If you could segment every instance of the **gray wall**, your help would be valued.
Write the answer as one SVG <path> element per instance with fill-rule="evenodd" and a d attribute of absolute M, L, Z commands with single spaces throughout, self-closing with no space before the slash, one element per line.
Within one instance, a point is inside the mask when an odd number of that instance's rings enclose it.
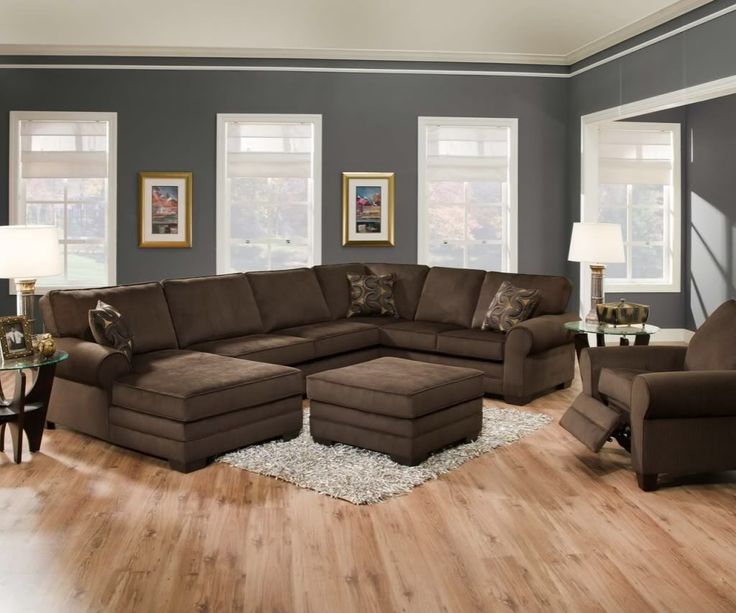
<path fill-rule="evenodd" d="M 567 185 L 565 180 L 568 106 L 567 79 L 475 76 L 268 72 L 17 69 L 0 70 L 0 132 L 0 194 L 8 194 L 8 111 L 17 110 L 117 111 L 118 115 L 118 283 L 125 283 L 170 277 L 215 273 L 215 184 L 216 113 L 315 113 L 323 115 L 323 262 L 358 261 L 416 262 L 417 117 L 422 115 L 519 117 L 519 264 L 524 272 L 564 273 L 568 223 Z M 137 171 L 193 170 L 193 247 L 189 249 L 139 249 L 137 245 Z M 341 171 L 394 171 L 396 175 L 396 248 L 377 249 L 341 247 Z M 14 312 L 14 303 L 3 287 L 0 291 L 0 313 Z M 7 224 L 7 207 L 1 206 L 0 224 Z"/>
<path fill-rule="evenodd" d="M 568 182 L 570 193 L 569 224 L 580 219 L 580 116 L 736 74 L 736 13 L 733 12 L 575 76 L 570 81 Z M 652 322 L 665 327 L 692 327 L 693 319 L 686 302 L 684 307 L 671 295 L 658 293 L 626 296 L 652 305 Z M 568 275 L 577 282 L 579 274 L 577 265 L 568 264 Z M 711 11 L 734 3 L 719 1 L 708 5 Z M 700 14 L 694 10 L 693 16 Z"/>

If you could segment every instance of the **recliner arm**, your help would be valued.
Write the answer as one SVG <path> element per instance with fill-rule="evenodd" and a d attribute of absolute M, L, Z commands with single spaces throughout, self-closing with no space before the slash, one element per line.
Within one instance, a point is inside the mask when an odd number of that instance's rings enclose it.
<path fill-rule="evenodd" d="M 505 346 L 505 353 L 513 352 L 518 355 L 527 355 L 539 353 L 558 346 L 572 342 L 574 335 L 563 327 L 566 322 L 579 320 L 579 315 L 571 313 L 544 315 L 526 320 L 513 327 L 508 333 Z"/>
<path fill-rule="evenodd" d="M 54 339 L 58 349 L 70 353 L 70 359 L 58 364 L 56 372 L 57 376 L 74 381 L 106 389 L 110 388 L 115 380 L 120 376 L 130 372 L 131 366 L 126 356 L 116 349 L 74 337 L 63 337 Z"/>
<path fill-rule="evenodd" d="M 723 417 L 736 417 L 736 371 L 732 370 L 720 371 L 703 371 L 659 372 L 639 375 L 634 380 L 632 391 L 631 422 L 640 423 L 645 420 Z"/>
<path fill-rule="evenodd" d="M 598 390 L 598 385 L 601 369 L 606 368 L 623 368 L 656 372 L 665 371 L 681 371 L 684 367 L 684 363 L 687 346 L 652 345 L 654 346 L 624 346 L 585 348 L 580 355 L 580 370 L 583 386 L 583 392 L 598 399 L 602 400 Z"/>

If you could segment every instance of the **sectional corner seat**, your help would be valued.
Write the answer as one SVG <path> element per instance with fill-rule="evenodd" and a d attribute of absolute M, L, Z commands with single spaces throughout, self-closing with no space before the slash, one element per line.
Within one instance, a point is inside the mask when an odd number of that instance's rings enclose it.
<path fill-rule="evenodd" d="M 186 472 L 204 466 L 209 457 L 267 439 L 295 436 L 301 427 L 305 375 L 388 356 L 477 369 L 483 373 L 483 391 L 519 405 L 573 380 L 574 349 L 562 323 L 578 317 L 565 312 L 572 285 L 563 277 L 526 275 L 403 264 L 359 264 L 355 263 L 279 271 L 229 274 L 95 289 L 51 291 L 40 300 L 45 328 L 57 338 L 57 346 L 70 353 L 71 359 L 59 365 L 49 408 L 49 420 L 107 441 L 168 460 L 172 468 Z M 487 307 L 504 279 L 524 288 L 538 288 L 542 296 L 534 316 L 506 334 L 480 330 Z M 345 317 L 349 304 L 347 273 L 395 275 L 394 295 L 399 317 Z M 94 343 L 88 325 L 88 312 L 101 299 L 122 312 L 133 334 L 134 350 L 132 365 L 119 351 Z"/>

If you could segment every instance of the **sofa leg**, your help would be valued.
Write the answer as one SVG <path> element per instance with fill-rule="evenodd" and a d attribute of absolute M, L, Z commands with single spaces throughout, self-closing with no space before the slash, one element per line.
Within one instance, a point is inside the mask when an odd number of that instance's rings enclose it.
<path fill-rule="evenodd" d="M 327 439 L 312 435 L 312 438 L 315 443 L 326 446 L 331 446 L 335 444 L 335 441 L 332 441 Z"/>
<path fill-rule="evenodd" d="M 646 492 L 649 492 L 657 490 L 658 484 L 658 473 L 643 474 L 645 473 L 637 473 L 637 481 L 640 489 Z"/>
<path fill-rule="evenodd" d="M 503 397 L 505 403 L 520 406 L 525 405 L 532 401 L 535 398 L 532 396 L 509 396 L 507 395 Z"/>
<path fill-rule="evenodd" d="M 398 464 L 405 466 L 416 466 L 426 461 L 430 454 L 423 454 L 419 456 L 408 457 L 396 456 L 389 456 L 391 460 Z"/>
<path fill-rule="evenodd" d="M 169 460 L 169 465 L 172 470 L 183 473 L 190 473 L 204 468 L 207 464 L 207 458 L 200 459 L 194 460 L 188 462 L 176 460 Z"/>
<path fill-rule="evenodd" d="M 298 437 L 301 432 L 301 429 L 287 433 L 283 434 L 281 438 L 284 442 L 292 440 Z"/>
<path fill-rule="evenodd" d="M 564 382 L 557 385 L 556 388 L 558 390 L 562 390 L 570 388 L 572 384 L 572 380 L 569 380 Z"/>

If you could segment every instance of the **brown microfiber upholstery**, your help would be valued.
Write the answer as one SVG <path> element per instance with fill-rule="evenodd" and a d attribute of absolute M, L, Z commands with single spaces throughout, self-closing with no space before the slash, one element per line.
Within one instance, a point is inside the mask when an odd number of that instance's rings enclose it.
<path fill-rule="evenodd" d="M 247 273 L 263 322 L 263 331 L 269 332 L 275 329 L 280 329 L 331 320 L 332 316 L 325 300 L 315 272 L 310 269 L 303 268 L 290 270 Z"/>
<path fill-rule="evenodd" d="M 389 274 L 394 274 L 394 299 L 400 318 L 409 320 L 414 319 L 420 297 L 429 268 L 425 265 L 411 264 L 370 263 L 365 265 L 370 274 L 384 275 Z"/>
<path fill-rule="evenodd" d="M 427 275 L 415 315 L 415 320 L 451 324 L 463 327 L 470 328 L 474 311 L 478 302 L 478 295 L 486 273 L 481 270 L 432 267 Z"/>
<path fill-rule="evenodd" d="M 736 300 L 729 300 L 722 304 L 713 312 L 696 332 L 690 341 L 685 359 L 685 369 L 690 370 L 736 370 Z"/>
<path fill-rule="evenodd" d="M 435 351 L 437 347 L 437 335 L 442 332 L 459 328 L 457 325 L 418 321 L 401 321 L 393 324 L 388 324 L 381 327 L 380 332 L 381 343 L 386 346 L 425 351 Z"/>
<path fill-rule="evenodd" d="M 313 268 L 323 293 L 333 319 L 345 318 L 350 302 L 350 287 L 347 278 L 347 274 L 366 274 L 367 270 L 365 264 L 353 263 L 345 264 L 320 265 Z"/>
<path fill-rule="evenodd" d="M 605 443 L 622 422 L 622 416 L 619 411 L 610 407 L 589 395 L 581 393 L 576 398 L 560 420 L 560 426 L 569 432 L 593 452 L 598 452 Z"/>
<path fill-rule="evenodd" d="M 504 355 L 504 346 L 506 339 L 506 335 L 500 332 L 484 331 L 476 329 L 465 329 L 441 332 L 437 337 L 437 345 L 436 350 L 442 353 L 464 357 L 497 361 L 503 361 Z"/>
<path fill-rule="evenodd" d="M 480 289 L 478 299 L 472 319 L 472 328 L 480 328 L 489 306 L 503 281 L 507 281 L 517 287 L 525 289 L 540 289 L 540 301 L 534 312 L 534 316 L 563 313 L 567 306 L 573 287 L 567 278 L 559 276 L 521 274 L 515 273 L 505 273 L 492 271 L 486 273 Z"/>
<path fill-rule="evenodd" d="M 379 330 L 376 326 L 365 323 L 355 322 L 351 320 L 339 320 L 324 322 L 280 330 L 279 333 L 310 339 L 314 341 L 316 357 L 318 358 L 374 346 L 379 344 Z"/>
<path fill-rule="evenodd" d="M 110 388 L 114 380 L 123 375 L 130 372 L 131 366 L 127 358 L 122 352 L 110 347 L 73 337 L 62 337 L 55 339 L 57 349 L 69 353 L 74 358 L 58 363 L 56 369 L 56 376 L 106 389 Z"/>
<path fill-rule="evenodd" d="M 520 323 L 513 327 L 507 334 L 507 351 L 515 351 L 523 355 L 536 354 L 558 346 L 572 343 L 575 335 L 564 328 L 564 324 L 569 321 L 578 321 L 579 315 L 571 313 L 562 313 L 564 314 L 538 316 Z"/>
<path fill-rule="evenodd" d="M 291 365 L 309 361 L 316 357 L 314 342 L 311 339 L 277 334 L 258 334 L 211 341 L 196 344 L 189 347 L 192 351 L 201 351 L 231 357 L 243 358 L 254 361 L 286 365 Z"/>
<path fill-rule="evenodd" d="M 603 368 L 600 374 L 598 388 L 600 393 L 610 399 L 612 399 L 620 406 L 630 409 L 631 405 L 631 396 L 634 379 L 637 375 L 647 372 L 642 370 L 619 368 L 614 369 L 608 368 Z"/>
<path fill-rule="evenodd" d="M 405 360 L 391 357 L 383 357 L 369 362 L 314 374 L 307 377 L 307 394 L 310 399 L 392 417 L 414 418 L 476 398 L 483 396 L 482 373 L 474 370 Z"/>
<path fill-rule="evenodd" d="M 245 335 L 261 331 L 262 325 L 259 311 L 248 280 L 243 274 L 233 274 L 195 278 L 166 280 L 162 283 L 171 313 L 180 347 L 185 348 L 196 343 Z"/>
<path fill-rule="evenodd" d="M 88 311 L 94 308 L 99 300 L 111 305 L 122 314 L 133 335 L 134 353 L 143 353 L 160 350 L 177 348 L 177 339 L 162 286 L 158 283 L 139 284 L 106 288 L 75 290 L 51 290 L 42 299 L 49 304 L 44 307 L 44 315 L 51 308 L 53 315 L 44 321 L 50 333 L 55 336 L 75 337 L 93 341 L 88 322 Z"/>
<path fill-rule="evenodd" d="M 117 380 L 113 385 L 112 404 L 121 407 L 169 419 L 187 422 L 205 418 L 299 394 L 302 390 L 301 373 L 297 370 L 289 367 L 235 359 L 206 353 L 182 350 L 170 350 L 157 352 L 135 357 L 133 372 Z"/>

